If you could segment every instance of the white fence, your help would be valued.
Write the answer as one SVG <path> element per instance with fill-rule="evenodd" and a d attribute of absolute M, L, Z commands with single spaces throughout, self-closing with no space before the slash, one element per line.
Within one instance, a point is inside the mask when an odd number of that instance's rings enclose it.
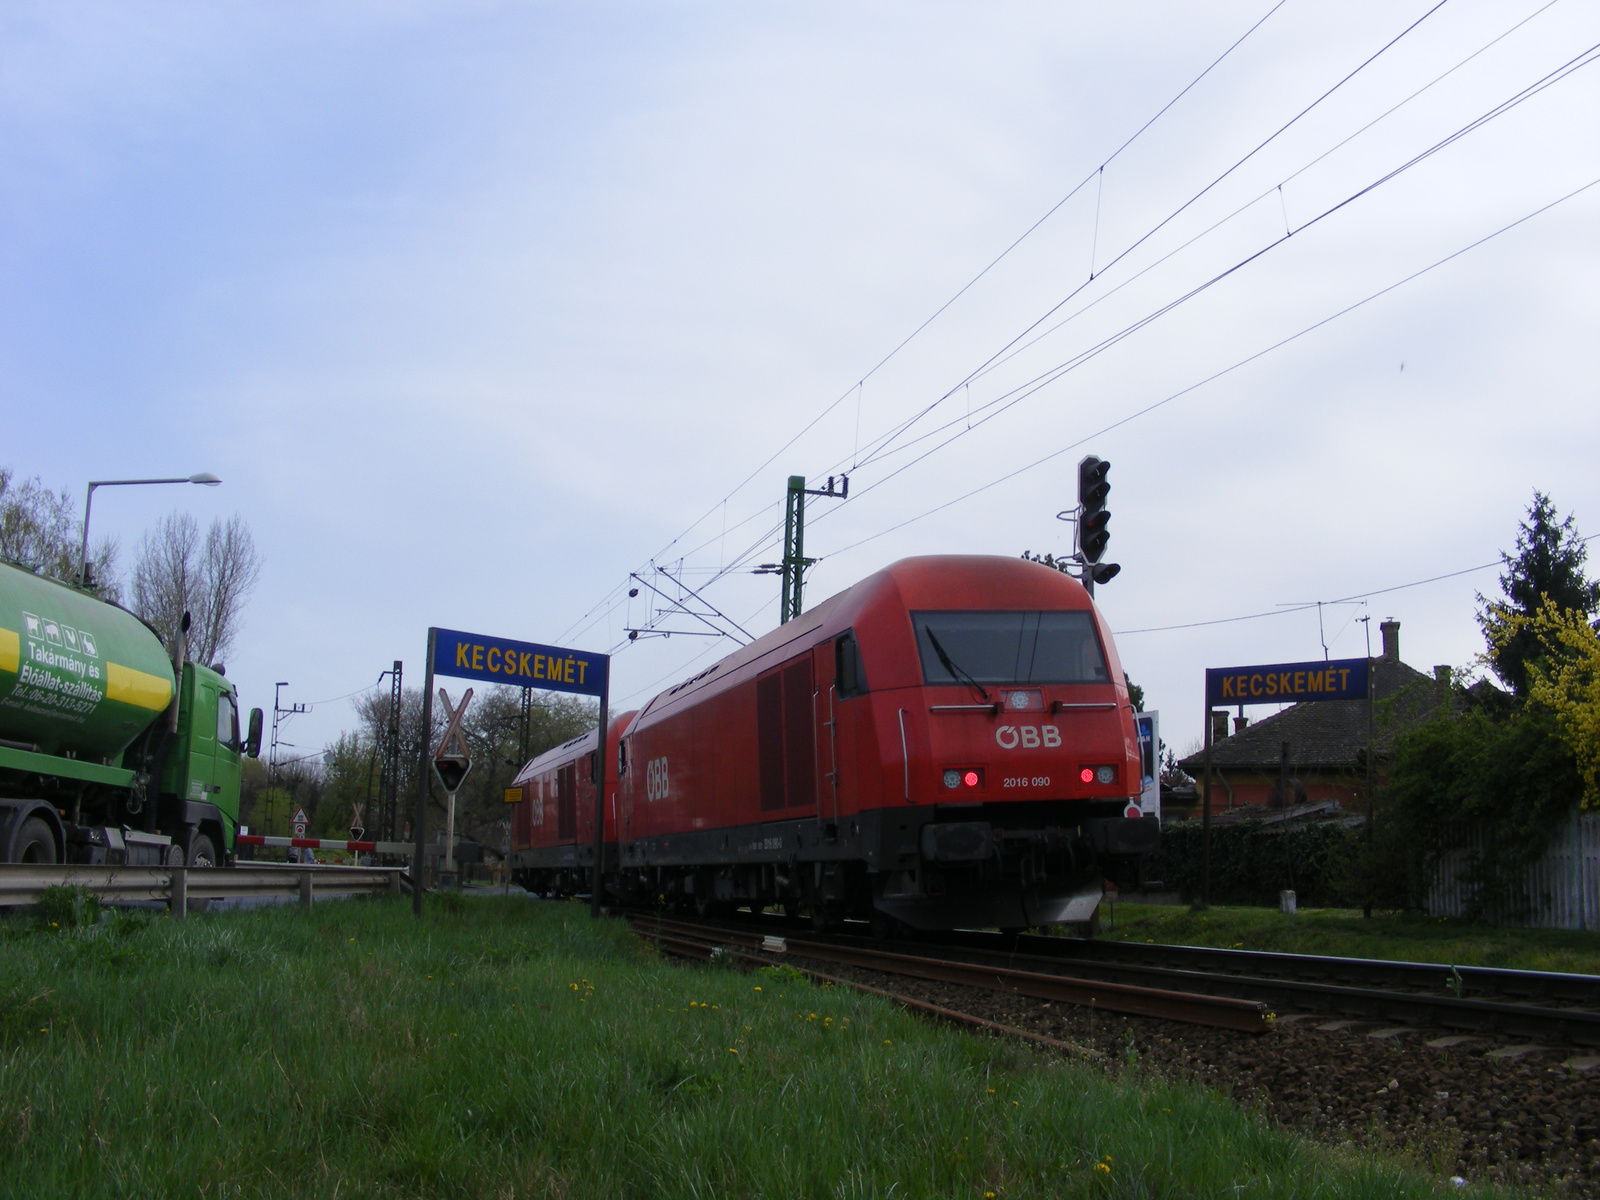
<path fill-rule="evenodd" d="M 1541 928 L 1600 930 L 1600 813 L 1574 813 L 1563 831 L 1552 838 L 1543 856 L 1527 868 L 1520 883 L 1520 902 L 1510 905 L 1505 913 L 1490 910 L 1489 916 L 1494 922 Z M 1463 879 L 1471 853 L 1481 848 L 1481 831 L 1465 837 L 1461 846 L 1442 855 L 1428 894 L 1428 911 L 1435 916 L 1461 916 L 1469 909 L 1472 898 L 1472 885 Z"/>

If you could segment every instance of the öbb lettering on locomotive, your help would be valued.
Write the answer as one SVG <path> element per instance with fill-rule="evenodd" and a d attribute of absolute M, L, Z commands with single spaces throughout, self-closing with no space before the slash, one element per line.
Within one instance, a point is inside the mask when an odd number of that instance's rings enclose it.
<path fill-rule="evenodd" d="M 881 928 L 1023 927 L 1091 919 L 1107 875 L 1130 882 L 1158 837 L 1157 819 L 1137 816 L 1140 763 L 1127 686 L 1110 632 L 1079 583 L 1045 566 L 1010 558 L 938 555 L 896 562 L 611 722 L 602 772 L 592 732 L 531 760 L 513 781 L 528 801 L 514 807 L 511 865 L 525 887 L 552 895 L 588 889 L 596 786 L 604 789 L 603 887 L 613 902 L 678 904 L 695 910 L 780 905 L 824 925 L 856 917 Z M 511 661 L 520 677 L 527 651 L 483 645 L 482 670 Z M 479 646 L 452 645 L 472 665 Z"/>

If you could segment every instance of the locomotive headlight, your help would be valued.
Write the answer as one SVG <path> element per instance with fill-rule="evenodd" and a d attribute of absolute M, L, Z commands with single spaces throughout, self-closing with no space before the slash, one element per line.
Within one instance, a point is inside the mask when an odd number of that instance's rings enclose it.
<path fill-rule="evenodd" d="M 1097 774 L 1098 782 L 1102 784 L 1110 784 L 1115 780 L 1116 774 L 1115 767 L 1108 765 L 1098 767 Z"/>
<path fill-rule="evenodd" d="M 952 769 L 943 771 L 943 783 L 945 787 L 951 789 L 958 788 L 962 782 L 962 776 L 960 771 Z"/>

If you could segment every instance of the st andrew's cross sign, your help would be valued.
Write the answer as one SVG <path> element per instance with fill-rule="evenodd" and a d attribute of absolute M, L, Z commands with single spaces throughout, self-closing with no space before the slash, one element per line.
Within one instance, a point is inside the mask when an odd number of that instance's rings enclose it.
<path fill-rule="evenodd" d="M 424 730 L 432 730 L 433 683 L 435 674 L 505 685 L 595 696 L 599 701 L 597 770 L 600 776 L 596 782 L 591 913 L 600 915 L 604 833 L 604 767 L 608 760 L 607 732 L 609 688 L 609 655 L 447 629 L 432 627 L 428 632 L 422 723 Z M 413 910 L 420 917 L 422 892 L 420 874 L 424 849 L 430 758 L 438 759 L 424 738 L 421 749 L 413 863 Z M 466 701 L 451 713 L 451 732 L 460 735 L 457 728 Z"/>

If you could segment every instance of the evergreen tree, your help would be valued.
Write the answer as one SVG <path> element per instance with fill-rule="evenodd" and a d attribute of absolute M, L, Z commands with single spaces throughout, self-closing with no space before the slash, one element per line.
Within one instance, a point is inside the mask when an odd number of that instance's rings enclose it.
<path fill-rule="evenodd" d="M 1519 526 L 1515 555 L 1501 552 L 1505 570 L 1498 581 L 1505 601 L 1492 605 L 1479 596 L 1482 607 L 1478 618 L 1487 635 L 1494 618 L 1493 609 L 1499 608 L 1512 615 L 1531 618 L 1544 607 L 1545 596 L 1561 610 L 1579 612 L 1587 621 L 1600 607 L 1600 582 L 1588 580 L 1583 569 L 1588 552 L 1570 514 L 1561 522 L 1549 497 L 1536 490 L 1525 521 Z M 1497 675 L 1519 696 L 1525 695 L 1528 687 L 1527 662 L 1540 652 L 1538 635 L 1525 628 L 1491 646 L 1490 659 Z"/>

